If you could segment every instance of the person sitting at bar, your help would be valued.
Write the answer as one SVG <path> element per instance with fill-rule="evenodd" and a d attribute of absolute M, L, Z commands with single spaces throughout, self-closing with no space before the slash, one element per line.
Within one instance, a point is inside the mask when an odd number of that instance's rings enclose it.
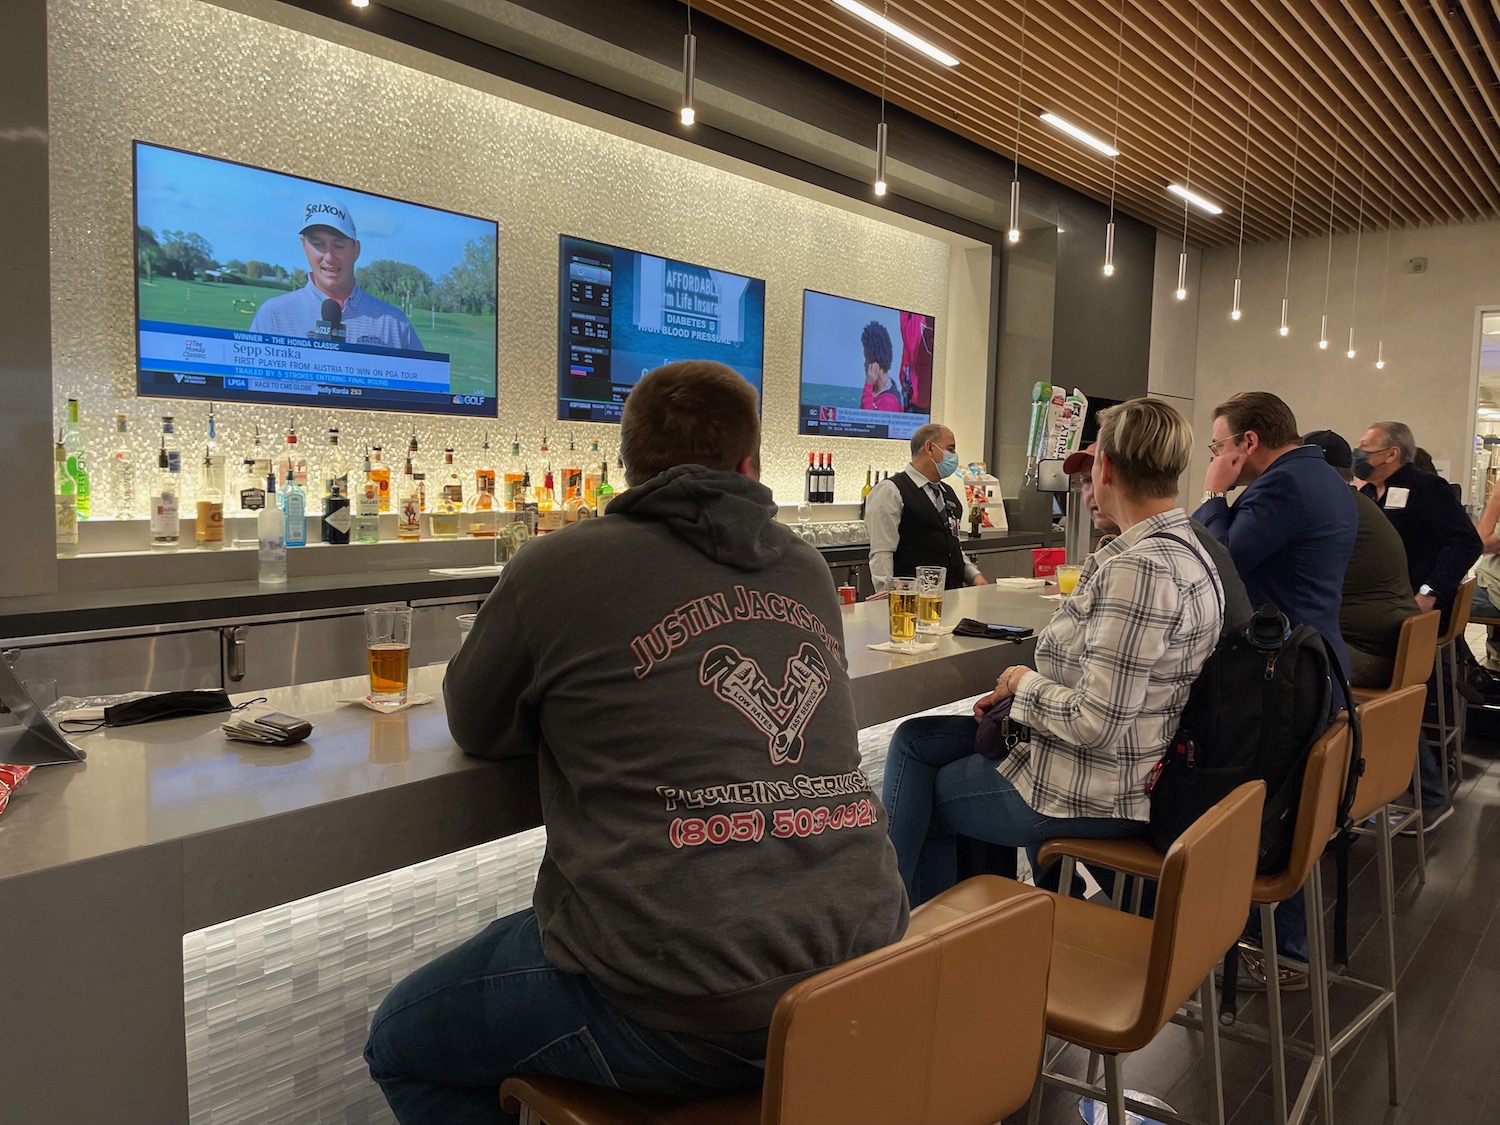
<path fill-rule="evenodd" d="M 905 470 L 876 484 L 867 497 L 865 518 L 870 538 L 869 566 L 875 593 L 889 592 L 895 576 L 915 576 L 918 566 L 944 566 L 947 571 L 946 589 L 990 583 L 971 558 L 963 553 L 958 536 L 962 506 L 955 492 L 944 480 L 959 470 L 955 436 L 949 428 L 935 422 L 919 426 L 910 438 L 911 460 Z"/>
<path fill-rule="evenodd" d="M 908 909 L 880 804 L 862 771 L 838 597 L 822 556 L 778 521 L 772 493 L 759 482 L 760 432 L 755 391 L 724 364 L 685 360 L 647 372 L 627 397 L 620 432 L 628 485 L 601 519 L 581 522 L 526 546 L 506 567 L 446 674 L 444 694 L 452 737 L 465 752 L 484 759 L 535 759 L 547 840 L 531 908 L 501 919 L 396 985 L 374 1016 L 365 1058 L 401 1125 L 479 1125 L 515 1120 L 500 1111 L 497 1088 L 508 1074 L 552 1075 L 634 1091 L 697 1096 L 760 1085 L 771 1013 L 784 990 L 807 976 L 902 938 Z"/>
<path fill-rule="evenodd" d="M 1106 409 L 1099 417 L 1098 451 L 1091 472 L 1097 504 L 1122 533 L 1086 559 L 1077 586 L 1037 639 L 1035 670 L 1020 664 L 1004 668 L 992 693 L 975 702 L 975 716 L 933 716 L 907 720 L 893 736 L 885 771 L 884 798 L 903 879 L 913 906 L 926 901 L 956 882 L 955 834 L 1028 850 L 1035 871 L 1037 847 L 1054 837 L 1124 838 L 1143 834 L 1150 813 L 1144 783 L 1175 732 L 1192 684 L 1220 636 L 1223 614 L 1218 578 L 1175 497 L 1192 449 L 1191 428 L 1172 406 L 1159 399 L 1140 398 Z M 1010 698 L 1010 718 L 1024 727 L 1022 740 L 998 763 L 974 752 L 978 717 Z"/>

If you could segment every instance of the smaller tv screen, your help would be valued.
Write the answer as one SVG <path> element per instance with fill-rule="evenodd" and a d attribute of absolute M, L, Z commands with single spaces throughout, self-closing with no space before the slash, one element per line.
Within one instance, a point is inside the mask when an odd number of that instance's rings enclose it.
<path fill-rule="evenodd" d="M 497 224 L 488 220 L 170 148 L 135 142 L 135 252 L 139 395 L 147 396 L 496 417 Z"/>
<path fill-rule="evenodd" d="M 763 385 L 765 282 L 759 279 L 563 235 L 560 241 L 560 333 L 557 419 L 618 423 L 627 394 L 644 373 L 669 362 L 689 359 L 716 360 L 734 369 L 760 393 Z"/>
<path fill-rule="evenodd" d="M 907 439 L 931 417 L 935 317 L 805 289 L 803 315 L 799 433 L 807 435 Z"/>

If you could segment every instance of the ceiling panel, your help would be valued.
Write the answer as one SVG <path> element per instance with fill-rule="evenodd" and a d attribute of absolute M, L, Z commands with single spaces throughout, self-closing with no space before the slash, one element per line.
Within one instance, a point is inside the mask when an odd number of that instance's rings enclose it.
<path fill-rule="evenodd" d="M 1096 198 L 1166 230 L 1181 230 L 1185 209 L 1165 191 L 1167 183 L 1186 183 L 1225 208 L 1218 218 L 1189 211 L 1189 237 L 1203 246 L 1237 241 L 1265 241 L 1340 231 L 1500 218 L 1500 0 L 1026 0 L 864 0 L 960 59 L 960 66 L 946 69 L 893 39 L 885 52 L 882 32 L 827 0 L 694 0 L 697 9 L 876 95 L 884 86 L 888 101 Z M 1053 130 L 1037 118 L 1048 109 L 1119 147 L 1122 155 L 1112 162 Z M 890 136 L 891 160 L 901 161 L 901 139 Z"/>

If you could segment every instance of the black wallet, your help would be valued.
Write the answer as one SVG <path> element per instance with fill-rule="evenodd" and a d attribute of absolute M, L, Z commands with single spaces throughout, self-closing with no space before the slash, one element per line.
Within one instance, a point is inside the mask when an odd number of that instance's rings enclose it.
<path fill-rule="evenodd" d="M 1034 630 L 1029 628 L 982 622 L 974 619 L 964 618 L 953 628 L 954 635 L 987 639 L 1018 642 L 1032 635 Z"/>

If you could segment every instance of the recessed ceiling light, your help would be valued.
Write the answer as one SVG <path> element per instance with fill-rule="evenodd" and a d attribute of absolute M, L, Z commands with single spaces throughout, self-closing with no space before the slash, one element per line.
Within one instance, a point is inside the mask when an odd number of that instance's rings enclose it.
<path fill-rule="evenodd" d="M 356 8 L 365 8 L 369 6 L 370 0 L 351 0 L 352 6 Z"/>
<path fill-rule="evenodd" d="M 1050 112 L 1040 112 L 1040 118 L 1046 123 L 1110 158 L 1118 157 L 1119 151 L 1101 139 L 1097 138 L 1062 118 Z"/>
<path fill-rule="evenodd" d="M 1224 210 L 1219 206 L 1179 185 L 1168 185 L 1167 190 L 1171 193 L 1211 215 L 1219 215 Z"/>
<path fill-rule="evenodd" d="M 836 4 L 945 66 L 951 67 L 959 65 L 959 60 L 856 0 L 833 0 Z"/>

